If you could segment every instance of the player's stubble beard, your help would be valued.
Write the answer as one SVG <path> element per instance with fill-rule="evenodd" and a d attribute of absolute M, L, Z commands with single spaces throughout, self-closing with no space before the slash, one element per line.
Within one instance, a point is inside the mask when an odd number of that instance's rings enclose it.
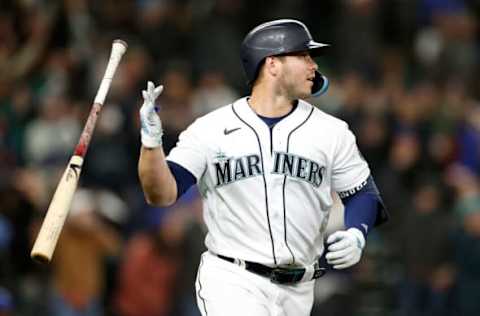
<path fill-rule="evenodd" d="M 297 78 L 294 76 L 285 76 L 283 81 L 281 84 L 283 85 L 283 89 L 285 96 L 290 100 L 294 101 L 300 99 L 305 99 L 311 96 L 311 88 L 312 86 L 309 81 L 303 78 Z"/>
<path fill-rule="evenodd" d="M 306 99 L 310 97 L 312 88 L 313 82 L 306 80 L 306 74 L 302 73 L 297 69 L 292 69 L 293 65 L 289 65 L 284 61 L 282 61 L 284 66 L 282 74 L 280 78 L 279 82 L 281 89 L 280 89 L 288 99 L 294 101 L 300 99 Z"/>

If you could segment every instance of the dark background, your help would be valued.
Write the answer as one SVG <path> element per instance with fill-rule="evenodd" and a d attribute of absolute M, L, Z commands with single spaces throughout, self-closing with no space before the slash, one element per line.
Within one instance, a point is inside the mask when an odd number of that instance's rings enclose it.
<path fill-rule="evenodd" d="M 201 206 L 195 189 L 173 207 L 176 212 L 146 206 L 138 181 L 136 165 L 140 148 L 138 110 L 142 103 L 141 92 L 149 79 L 166 87 L 159 101 L 165 131 L 164 146 L 167 153 L 175 143 L 179 132 L 199 116 L 248 93 L 239 57 L 239 47 L 244 35 L 256 25 L 277 18 L 298 18 L 307 24 L 315 40 L 331 44 L 329 52 L 317 60 L 320 71 L 332 81 L 328 94 L 310 101 L 320 108 L 349 122 L 391 214 L 390 222 L 369 234 L 362 262 L 347 271 L 334 272 L 317 281 L 317 293 L 312 315 L 476 315 L 480 313 L 480 200 L 479 188 L 480 154 L 479 0 L 319 0 L 304 1 L 196 0 L 131 1 L 121 0 L 0 1 L 0 315 L 103 315 L 124 316 L 199 315 L 194 300 L 194 281 L 205 232 L 201 219 Z M 61 174 L 73 150 L 104 71 L 112 40 L 121 37 L 130 44 L 115 78 L 98 122 L 82 173 L 81 185 L 51 265 L 42 267 L 29 260 L 31 244 Z"/>

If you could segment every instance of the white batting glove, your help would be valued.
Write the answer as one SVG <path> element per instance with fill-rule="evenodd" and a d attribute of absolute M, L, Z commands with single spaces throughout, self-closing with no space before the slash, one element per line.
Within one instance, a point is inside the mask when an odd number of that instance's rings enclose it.
<path fill-rule="evenodd" d="M 155 101 L 162 92 L 164 87 L 161 85 L 156 88 L 152 81 L 148 81 L 147 90 L 143 90 L 142 94 L 144 101 L 140 110 L 141 132 L 141 141 L 144 147 L 151 148 L 158 147 L 162 145 L 162 139 L 163 133 L 162 124 L 160 118 L 157 113 L 157 109 L 155 106 Z"/>
<path fill-rule="evenodd" d="M 328 252 L 326 255 L 327 262 L 332 265 L 334 269 L 344 269 L 350 267 L 359 262 L 366 242 L 362 232 L 356 228 L 351 228 L 345 231 L 338 231 L 329 236 L 327 240 L 328 245 Z"/>

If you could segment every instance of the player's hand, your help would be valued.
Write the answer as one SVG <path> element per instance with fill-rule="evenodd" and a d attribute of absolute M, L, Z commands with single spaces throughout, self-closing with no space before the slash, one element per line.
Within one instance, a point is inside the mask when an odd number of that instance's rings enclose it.
<path fill-rule="evenodd" d="M 144 147 L 151 148 L 158 147 L 162 145 L 162 139 L 163 133 L 162 124 L 160 118 L 157 113 L 158 107 L 155 106 L 155 102 L 158 97 L 163 91 L 163 86 L 161 85 L 156 88 L 152 81 L 148 81 L 147 86 L 147 90 L 143 90 L 142 94 L 144 101 L 140 110 L 141 132 L 141 141 Z"/>
<path fill-rule="evenodd" d="M 329 236 L 327 240 L 328 248 L 328 252 L 326 255 L 327 262 L 332 265 L 334 269 L 344 269 L 350 267 L 359 262 L 365 243 L 365 239 L 361 231 L 356 228 L 351 228 L 345 231 L 338 231 Z"/>

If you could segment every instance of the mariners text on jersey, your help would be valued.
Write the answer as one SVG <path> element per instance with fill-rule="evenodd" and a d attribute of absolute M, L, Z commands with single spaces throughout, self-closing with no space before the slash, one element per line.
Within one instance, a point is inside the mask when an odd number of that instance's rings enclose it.
<path fill-rule="evenodd" d="M 289 177 L 296 178 L 305 181 L 318 188 L 321 185 L 325 168 L 321 166 L 315 161 L 289 153 L 279 152 L 274 152 L 274 164 L 271 173 L 285 175 Z M 222 186 L 234 182 L 254 176 L 258 176 L 263 174 L 262 166 L 260 163 L 260 157 L 256 154 L 249 155 L 235 158 L 229 158 L 223 157 L 214 163 L 216 174 L 216 187 Z"/>
<path fill-rule="evenodd" d="M 359 155 L 354 136 L 346 123 L 321 111 L 303 100 L 299 100 L 295 109 L 271 128 L 249 106 L 247 98 L 242 98 L 229 105 L 220 108 L 198 119 L 179 136 L 179 143 L 170 152 L 167 159 L 182 166 L 194 175 L 203 198 L 203 217 L 209 230 L 205 242 L 208 249 L 214 253 L 268 265 L 299 264 L 307 266 L 313 263 L 324 251 L 323 239 L 333 201 L 331 193 L 348 191 L 358 186 L 368 178 L 370 171 L 367 164 Z"/>

